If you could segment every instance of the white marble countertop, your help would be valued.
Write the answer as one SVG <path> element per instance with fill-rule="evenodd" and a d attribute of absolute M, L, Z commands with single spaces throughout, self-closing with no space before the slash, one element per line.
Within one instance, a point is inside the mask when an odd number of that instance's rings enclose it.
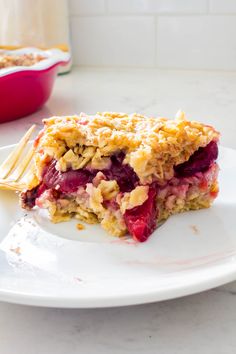
<path fill-rule="evenodd" d="M 146 305 L 111 309 L 70 310 L 38 308 L 0 303 L 0 353 L 7 354 L 50 354 L 66 354 L 83 353 L 87 354 L 108 353 L 122 353 L 196 354 L 201 353 L 216 354 L 230 354 L 236 352 L 235 324 L 236 320 L 236 282 L 207 292 L 174 300 Z M 235 97 L 236 87 L 236 73 L 193 72 L 186 71 L 128 70 L 74 69 L 71 74 L 58 77 L 53 94 L 47 105 L 37 113 L 17 121 L 0 125 L 0 146 L 16 142 L 34 121 L 40 130 L 41 118 L 53 115 L 73 114 L 82 111 L 89 113 L 110 110 L 116 111 L 139 112 L 149 115 L 164 115 L 171 118 L 179 108 L 184 109 L 188 117 L 212 124 L 222 133 L 221 143 L 226 146 L 236 148 L 236 101 Z"/>

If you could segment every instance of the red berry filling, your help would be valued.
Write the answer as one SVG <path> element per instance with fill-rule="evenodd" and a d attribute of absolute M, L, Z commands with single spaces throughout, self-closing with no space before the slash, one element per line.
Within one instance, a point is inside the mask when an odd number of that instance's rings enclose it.
<path fill-rule="evenodd" d="M 116 180 L 119 186 L 121 192 L 129 192 L 133 190 L 138 183 L 139 179 L 132 167 L 127 164 L 122 164 L 124 159 L 125 155 L 122 151 L 120 153 L 111 157 L 111 165 L 109 169 L 106 169 L 102 171 L 105 176 L 106 176 L 108 180 Z"/>
<path fill-rule="evenodd" d="M 189 159 L 189 160 L 183 163 L 176 166 L 175 167 L 175 172 L 177 177 L 186 177 L 193 176 L 194 174 L 208 170 L 212 163 L 217 159 L 218 155 L 218 149 L 217 142 L 213 141 L 211 141 L 207 146 L 203 148 L 199 148 Z"/>
<path fill-rule="evenodd" d="M 61 172 L 56 169 L 56 160 L 52 160 L 45 168 L 44 172 L 42 176 L 42 181 L 40 185 L 32 190 L 27 192 L 24 196 L 24 203 L 31 209 L 35 204 L 35 199 L 39 197 L 46 189 L 55 189 L 60 192 L 64 194 L 72 193 L 77 191 L 78 187 L 82 186 L 86 186 L 87 183 L 91 183 L 93 179 L 97 174 L 98 170 L 79 169 L 80 170 L 69 170 L 65 172 Z M 111 156 L 111 165 L 109 169 L 105 169 L 101 171 L 105 176 L 109 180 L 116 180 L 119 186 L 121 192 L 129 192 L 135 188 L 139 181 L 138 177 L 132 168 L 128 165 L 123 163 L 125 155 L 122 151 L 121 153 Z"/>
<path fill-rule="evenodd" d="M 53 160 L 50 164 L 45 170 L 43 174 L 42 181 L 46 185 L 48 189 L 57 189 L 63 193 L 71 193 L 76 192 L 79 186 L 84 186 L 88 183 L 92 182 L 94 176 L 90 171 L 83 169 L 75 170 L 71 170 L 64 172 L 57 171 L 55 167 L 57 161 Z"/>
<path fill-rule="evenodd" d="M 56 188 L 63 193 L 71 193 L 76 191 L 79 186 L 84 186 L 88 183 L 91 183 L 93 179 L 97 174 L 98 170 L 86 170 L 88 169 L 70 170 L 63 172 L 57 171 L 55 167 L 57 161 L 53 160 L 47 167 L 44 172 L 42 178 L 43 182 L 47 187 L 51 189 Z M 122 164 L 125 156 L 124 152 L 120 152 L 120 153 L 111 157 L 111 165 L 109 169 L 100 170 L 106 176 L 107 180 L 116 180 L 119 186 L 121 192 L 129 192 L 134 189 L 137 184 L 139 180 L 136 174 L 132 168 L 126 164 Z"/>
<path fill-rule="evenodd" d="M 146 241 L 148 237 L 149 237 L 156 227 L 156 223 L 158 215 L 157 216 L 158 212 L 156 204 L 157 189 L 154 185 L 149 187 L 148 198 L 142 205 L 126 211 L 124 215 L 125 222 L 129 232 L 136 241 L 142 242 Z"/>

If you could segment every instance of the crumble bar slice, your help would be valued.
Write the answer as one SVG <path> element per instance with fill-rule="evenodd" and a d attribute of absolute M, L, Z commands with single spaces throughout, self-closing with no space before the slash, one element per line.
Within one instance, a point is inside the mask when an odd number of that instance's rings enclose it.
<path fill-rule="evenodd" d="M 89 116 L 82 113 L 78 116 L 62 117 L 54 117 L 44 120 L 44 128 L 35 141 L 37 151 L 34 158 L 36 173 L 28 190 L 21 194 L 22 208 L 31 209 L 35 206 L 48 209 L 50 217 L 53 222 L 60 222 L 74 217 L 80 220 L 92 223 L 100 222 L 103 228 L 115 236 L 122 236 L 128 233 L 136 240 L 143 242 L 148 238 L 162 220 L 167 219 L 170 215 L 184 211 L 209 207 L 218 194 L 218 167 L 217 163 L 219 134 L 213 127 L 194 121 L 189 121 L 185 119 L 184 113 L 180 112 L 175 120 L 169 120 L 165 118 L 148 118 L 143 115 L 105 112 Z"/>

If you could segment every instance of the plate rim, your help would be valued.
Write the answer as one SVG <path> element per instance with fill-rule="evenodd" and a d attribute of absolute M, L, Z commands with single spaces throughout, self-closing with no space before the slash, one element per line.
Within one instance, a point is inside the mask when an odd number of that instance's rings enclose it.
<path fill-rule="evenodd" d="M 90 298 L 74 296 L 67 296 L 63 297 L 49 296 L 34 295 L 21 292 L 8 291 L 0 289 L 0 301 L 17 304 L 42 307 L 63 308 L 102 308 L 138 305 L 151 303 L 175 299 L 203 292 L 228 283 L 232 281 L 236 280 L 236 261 L 230 272 L 229 270 L 226 274 L 220 275 L 215 275 L 214 277 L 206 278 L 202 281 L 198 281 L 193 284 L 188 284 L 184 287 L 171 287 L 167 290 L 157 290 L 141 294 L 127 294 L 116 296 L 90 297 Z"/>

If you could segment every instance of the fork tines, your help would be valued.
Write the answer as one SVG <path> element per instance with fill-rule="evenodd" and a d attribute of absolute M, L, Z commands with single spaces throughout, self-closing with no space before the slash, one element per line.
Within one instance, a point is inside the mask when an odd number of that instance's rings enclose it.
<path fill-rule="evenodd" d="M 30 167 L 32 168 L 31 164 L 34 152 L 35 152 L 35 148 L 29 145 L 28 143 L 30 139 L 35 128 L 35 125 L 30 127 L 30 128 L 22 138 L 14 149 L 9 155 L 3 162 L 0 166 L 0 189 L 17 190 L 23 190 L 27 186 L 25 177 L 27 173 L 28 174 Z"/>

